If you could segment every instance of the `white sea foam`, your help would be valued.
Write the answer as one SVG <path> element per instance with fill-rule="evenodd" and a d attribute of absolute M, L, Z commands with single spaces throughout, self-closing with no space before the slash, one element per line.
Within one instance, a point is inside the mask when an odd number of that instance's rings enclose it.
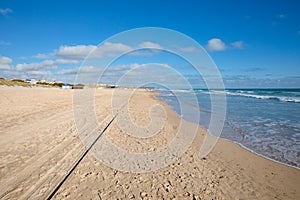
<path fill-rule="evenodd" d="M 198 89 L 194 91 L 198 98 L 201 104 L 200 108 L 210 108 L 209 95 L 227 94 L 228 111 L 225 125 L 223 130 L 222 137 L 239 144 L 243 147 L 258 154 L 281 163 L 285 163 L 299 169 L 300 163 L 298 155 L 299 144 L 299 119 L 298 115 L 300 96 L 298 91 L 286 90 L 241 90 L 200 90 Z M 172 95 L 181 95 L 185 98 L 187 102 L 184 101 L 185 108 L 193 110 L 194 107 L 189 105 L 189 95 L 185 95 L 190 90 L 174 90 Z M 203 127 L 208 129 L 210 121 L 210 116 L 209 112 L 201 112 L 201 119 L 198 123 Z M 162 99 L 174 106 L 174 110 L 180 113 L 174 99 L 167 96 L 162 95 Z M 197 123 L 187 115 L 181 117 L 189 121 Z M 283 102 L 296 102 L 295 104 L 291 103 L 280 103 Z M 274 103 L 269 107 L 271 101 Z"/>
<path fill-rule="evenodd" d="M 240 96 L 252 98 L 261 99 L 271 99 L 278 100 L 284 102 L 291 102 L 300 103 L 300 97 L 296 97 L 280 96 L 269 95 L 253 94 L 253 91 L 241 91 L 237 92 L 225 91 L 211 90 L 209 91 L 201 91 L 201 93 L 208 94 L 223 94 L 235 96 Z"/>

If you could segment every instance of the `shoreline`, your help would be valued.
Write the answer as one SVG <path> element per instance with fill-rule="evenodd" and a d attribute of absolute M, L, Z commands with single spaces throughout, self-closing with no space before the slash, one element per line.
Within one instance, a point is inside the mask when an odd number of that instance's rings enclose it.
<path fill-rule="evenodd" d="M 143 127 L 149 123 L 149 110 L 154 105 L 162 105 L 168 117 L 161 132 L 149 138 L 136 138 L 124 133 L 118 126 L 116 122 L 112 123 L 105 132 L 105 136 L 119 147 L 129 152 L 151 152 L 164 147 L 174 137 L 179 124 L 183 123 L 190 129 L 186 130 L 187 135 L 190 130 L 197 130 L 197 134 L 189 148 L 173 163 L 157 170 L 144 173 L 131 173 L 115 170 L 97 159 L 94 153 L 86 156 L 58 191 L 54 199 L 98 198 L 107 199 L 115 198 L 130 199 L 157 199 L 161 198 L 170 199 L 174 198 L 179 199 L 269 199 L 273 198 L 286 199 L 300 199 L 300 193 L 296 186 L 300 184 L 300 175 L 299 170 L 267 159 L 253 153 L 232 142 L 220 138 L 212 151 L 203 159 L 199 159 L 199 150 L 205 136 L 211 137 L 205 129 L 198 125 L 184 120 L 164 101 L 155 97 L 158 93 L 147 90 L 136 90 L 130 100 L 128 110 L 133 121 Z M 2 91 L 1 108 L 4 114 L 0 119 L 3 128 L 0 133 L 0 138 L 3 147 L 0 152 L 2 159 L 0 163 L 0 198 L 43 198 L 55 183 L 62 178 L 65 173 L 76 159 L 78 154 L 84 147 L 82 141 L 79 137 L 73 119 L 72 102 L 73 92 L 69 90 L 40 90 L 35 88 L 9 89 Z M 107 119 L 112 113 L 111 100 L 114 90 L 121 90 L 120 96 L 116 95 L 115 99 L 133 90 L 115 89 L 104 89 L 95 91 L 95 110 L 99 122 Z M 157 120 L 163 119 L 157 111 L 153 111 Z M 10 174 L 15 174 L 13 180 Z M 122 115 L 119 120 L 123 121 Z"/>
<path fill-rule="evenodd" d="M 277 160 L 264 155 L 256 152 L 257 151 L 253 150 L 252 149 L 247 147 L 241 143 L 222 137 L 222 133 L 219 138 L 218 136 L 218 139 L 220 139 L 228 141 L 238 145 L 242 148 L 254 154 L 262 157 L 266 159 L 283 165 L 294 168 L 298 170 L 300 170 L 300 167 L 283 162 Z M 166 101 L 162 98 L 160 98 L 162 93 L 158 91 L 159 94 L 154 96 L 156 97 L 155 98 L 162 101 L 172 108 L 173 111 L 183 120 L 185 120 L 195 124 L 206 130 L 208 134 L 214 137 L 217 137 L 213 135 L 206 128 L 200 124 L 198 124 L 190 120 L 186 119 L 185 119 L 178 113 L 177 112 L 174 106 L 171 105 Z M 152 91 L 155 92 L 157 91 Z"/>
<path fill-rule="evenodd" d="M 220 137 L 219 139 L 220 139 L 231 142 L 238 145 L 242 148 L 250 152 L 251 153 L 252 153 L 263 158 L 279 164 L 281 164 L 285 166 L 290 167 L 295 169 L 300 170 L 300 167 L 295 166 L 285 163 L 281 162 L 276 160 L 260 154 L 255 152 L 255 151 L 250 149 L 239 143 L 234 141 L 232 141 L 228 139 Z M 208 134 L 212 135 L 209 133 L 208 133 Z"/>
<path fill-rule="evenodd" d="M 228 142 L 234 145 L 237 145 L 237 147 L 248 152 L 254 156 L 258 156 L 259 158 L 263 159 L 267 162 L 271 162 L 275 164 L 278 164 L 284 167 L 287 167 L 294 170 L 298 170 L 297 172 L 299 173 L 300 168 L 296 166 L 295 166 L 282 162 L 276 160 L 260 154 L 255 152 L 255 151 L 248 148 L 242 144 L 239 143 L 222 137 L 220 137 L 217 139 L 226 142 Z M 183 117 L 176 112 L 175 108 L 166 101 L 165 101 L 161 98 L 158 97 L 162 94 L 162 93 L 158 91 L 150 91 L 154 93 L 152 97 L 160 101 L 161 101 L 166 105 L 172 109 L 180 119 L 181 120 L 187 121 L 205 130 L 206 134 L 207 134 L 212 137 L 216 137 L 210 133 L 209 132 L 207 129 L 202 126 L 198 124 L 183 118 Z M 155 93 L 159 93 L 160 94 L 155 94 Z M 208 156 L 210 154 L 209 152 Z"/>

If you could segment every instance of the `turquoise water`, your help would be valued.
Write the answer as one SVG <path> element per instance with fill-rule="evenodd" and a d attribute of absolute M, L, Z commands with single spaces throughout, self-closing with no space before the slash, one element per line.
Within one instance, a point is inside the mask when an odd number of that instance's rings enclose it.
<path fill-rule="evenodd" d="M 166 90 L 160 90 L 162 93 L 159 98 L 163 100 L 173 107 L 176 112 L 180 115 L 180 105 L 186 109 L 190 109 L 190 115 L 182 116 L 185 120 L 193 121 L 193 112 L 195 112 L 195 106 L 189 105 L 190 97 L 187 93 L 195 92 L 200 110 L 200 120 L 199 124 L 207 129 L 210 121 L 210 94 L 226 94 L 227 106 L 226 118 L 221 137 L 237 143 L 246 148 L 256 153 L 279 162 L 287 164 L 295 167 L 300 168 L 300 89 L 228 89 L 224 91 L 196 89 L 194 91 L 184 90 L 175 91 L 177 96 L 185 100 L 183 103 L 179 104 L 176 97 L 173 93 Z"/>

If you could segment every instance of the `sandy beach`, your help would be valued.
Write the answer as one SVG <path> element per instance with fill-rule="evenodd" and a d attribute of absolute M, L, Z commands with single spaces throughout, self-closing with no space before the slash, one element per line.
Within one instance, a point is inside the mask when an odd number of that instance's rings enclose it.
<path fill-rule="evenodd" d="M 300 199 L 300 170 L 277 163 L 254 154 L 229 141 L 220 139 L 212 151 L 204 158 L 199 158 L 198 154 L 204 138 L 208 134 L 204 129 L 192 123 L 181 120 L 177 114 L 165 103 L 155 98 L 155 93 L 145 90 L 136 90 L 130 99 L 129 105 L 124 112 L 128 112 L 132 120 L 143 128 L 153 121 L 164 121 L 163 128 L 156 134 L 148 138 L 137 138 L 127 134 L 118 126 L 117 121 L 124 121 L 121 114 L 117 115 L 115 120 L 108 126 L 104 133 L 106 138 L 116 145 L 129 152 L 152 152 L 165 146 L 175 136 L 181 122 L 187 127 L 186 131 L 197 130 L 197 134 L 190 148 L 172 164 L 160 169 L 145 173 L 132 173 L 116 170 L 101 162 L 89 151 L 54 195 L 52 199 Z M 81 124 L 75 123 L 73 108 L 73 90 L 64 90 L 52 88 L 30 88 L 1 86 L 0 90 L 1 94 L 0 102 L 1 110 L 0 122 L 1 126 L 0 133 L 1 154 L 0 167 L 0 199 L 46 199 L 63 179 L 86 149 L 84 144 L 92 142 L 100 132 L 96 132 L 89 135 L 89 122 L 83 120 Z M 115 116 L 111 103 L 112 95 L 116 99 L 133 90 L 126 89 L 97 89 L 95 93 L 95 116 L 100 123 L 99 130 L 103 130 Z M 153 105 L 159 105 L 163 107 L 164 113 L 159 110 L 152 110 L 152 120 L 149 116 L 149 112 Z M 78 129 L 87 131 L 87 135 L 78 135 Z M 114 95 L 116 90 L 120 92 Z M 95 148 L 99 148 L 96 143 Z"/>

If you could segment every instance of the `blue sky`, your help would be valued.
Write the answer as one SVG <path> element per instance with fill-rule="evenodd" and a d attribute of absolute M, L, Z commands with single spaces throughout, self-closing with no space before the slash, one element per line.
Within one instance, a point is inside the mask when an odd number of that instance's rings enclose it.
<path fill-rule="evenodd" d="M 120 32 L 141 27 L 161 27 L 176 30 L 192 38 L 205 48 L 219 69 L 226 87 L 300 87 L 300 2 L 287 0 L 277 1 L 177 1 L 71 1 L 32 1 L 2 0 L 0 4 L 0 76 L 7 78 L 33 78 L 72 82 L 76 70 L 81 64 L 81 60 L 88 51 L 106 39 Z M 152 62 L 180 67 L 182 73 L 189 72 L 193 75 L 193 71 L 188 68 L 186 63 L 177 59 L 172 59 L 164 53 L 160 56 L 155 55 L 153 59 L 149 59 L 149 55 L 125 59 L 117 63 L 116 71 L 122 66 L 129 66 L 146 62 Z M 106 47 L 112 51 L 129 48 L 128 44 L 124 43 L 124 46 L 109 45 Z M 148 46 L 161 44 L 150 44 L 151 41 L 144 41 Z M 86 67 L 88 71 L 93 69 Z"/>

